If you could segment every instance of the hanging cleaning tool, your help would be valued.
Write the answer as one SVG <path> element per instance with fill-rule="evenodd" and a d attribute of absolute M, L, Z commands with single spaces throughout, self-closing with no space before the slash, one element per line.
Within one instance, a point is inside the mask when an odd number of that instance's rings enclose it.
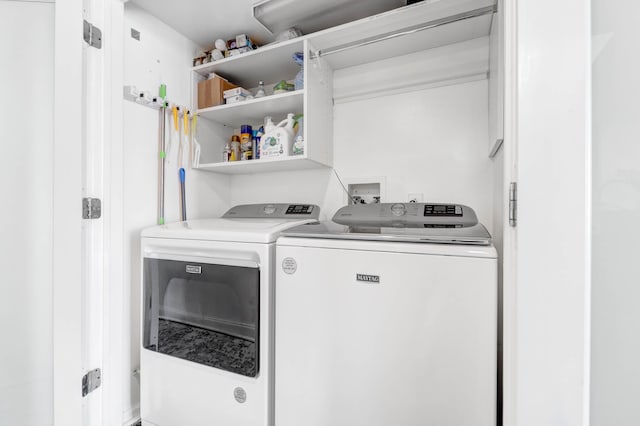
<path fill-rule="evenodd" d="M 166 96 L 166 85 L 161 83 L 160 90 L 160 100 L 159 117 L 159 132 L 158 151 L 159 151 L 158 162 L 158 225 L 164 225 L 164 214 L 165 202 L 164 198 L 165 192 L 165 172 L 166 150 L 166 109 L 167 105 L 165 100 Z"/>
<path fill-rule="evenodd" d="M 180 189 L 181 211 L 181 220 L 184 221 L 187 219 L 186 214 L 186 174 L 184 166 L 184 162 L 185 146 L 188 140 L 189 126 L 189 111 L 183 111 L 183 132 L 180 132 L 179 142 L 178 161 L 179 171 Z"/>
<path fill-rule="evenodd" d="M 171 116 L 173 124 L 170 128 L 171 128 L 168 146 L 166 150 L 166 155 L 168 164 L 172 164 L 173 159 L 174 155 L 173 153 L 174 147 L 179 141 L 180 131 L 179 133 L 180 123 L 179 117 L 180 113 L 180 107 L 174 104 L 171 108 Z M 178 142 L 175 141 L 178 140 Z"/>
<path fill-rule="evenodd" d="M 192 149 L 191 162 L 193 168 L 198 168 L 199 166 L 201 147 L 197 140 L 196 136 L 197 126 L 197 114 L 194 114 L 192 120 L 191 131 Z"/>

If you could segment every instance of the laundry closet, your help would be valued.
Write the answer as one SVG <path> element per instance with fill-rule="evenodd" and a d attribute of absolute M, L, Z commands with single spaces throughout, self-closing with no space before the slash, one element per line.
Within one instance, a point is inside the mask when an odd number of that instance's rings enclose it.
<path fill-rule="evenodd" d="M 259 24 L 235 34 L 223 26 L 214 28 L 185 17 L 213 11 L 196 9 L 206 2 L 161 2 L 149 0 L 132 0 L 125 3 L 122 30 L 123 51 L 122 158 L 124 252 L 124 343 L 122 408 L 124 421 L 139 417 L 140 359 L 141 230 L 159 224 L 179 221 L 185 212 L 188 219 L 219 217 L 234 205 L 262 203 L 300 203 L 320 206 L 320 220 L 329 220 L 340 207 L 347 205 L 358 188 L 382 203 L 430 202 L 469 205 L 490 233 L 501 260 L 503 228 L 508 226 L 509 185 L 505 178 L 504 133 L 504 52 L 502 8 L 496 0 L 463 0 L 402 2 L 391 9 L 279 42 Z M 276 124 L 290 114 L 304 116 L 298 128 L 303 140 L 303 152 L 281 157 L 228 161 L 227 145 L 246 123 L 256 129 L 270 116 Z M 255 95 L 262 80 L 268 96 L 198 109 L 198 84 L 210 78 L 213 73 Z M 228 57 L 202 61 L 217 39 L 229 40 L 244 32 L 256 44 L 256 49 Z M 303 55 L 304 88 L 274 94 L 274 87 L 283 80 L 292 84 L 301 68 L 292 58 L 297 51 Z M 167 150 L 162 157 L 159 149 L 161 85 L 166 87 Z M 181 123 L 177 133 L 188 127 L 189 134 L 172 134 L 174 105 Z M 159 193 L 163 181 L 164 212 L 160 214 Z M 180 178 L 180 169 L 184 169 L 184 191 Z M 251 5 L 247 3 L 246 15 L 251 15 Z M 159 171 L 163 162 L 164 178 Z"/>

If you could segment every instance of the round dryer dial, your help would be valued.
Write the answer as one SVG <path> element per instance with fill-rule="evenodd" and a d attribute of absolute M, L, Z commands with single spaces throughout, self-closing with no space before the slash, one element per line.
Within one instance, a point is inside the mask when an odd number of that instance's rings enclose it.
<path fill-rule="evenodd" d="M 268 205 L 263 208 L 263 212 L 268 215 L 269 215 L 273 214 L 276 210 L 276 207 L 273 205 Z"/>
<path fill-rule="evenodd" d="M 391 206 L 391 211 L 394 216 L 401 216 L 405 215 L 407 210 L 405 205 L 401 203 L 396 203 Z"/>

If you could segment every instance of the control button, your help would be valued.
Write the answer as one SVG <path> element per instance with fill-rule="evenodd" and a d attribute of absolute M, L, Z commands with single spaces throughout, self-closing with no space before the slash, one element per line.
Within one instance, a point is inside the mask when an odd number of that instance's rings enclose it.
<path fill-rule="evenodd" d="M 310 214 L 313 210 L 313 206 L 309 205 L 288 205 L 287 209 L 285 214 Z"/>
<path fill-rule="evenodd" d="M 398 203 L 397 204 L 393 204 L 391 207 L 391 211 L 394 216 L 402 216 L 406 214 L 406 208 L 404 204 Z"/>
<path fill-rule="evenodd" d="M 273 214 L 276 210 L 276 207 L 273 205 L 268 205 L 263 208 L 263 212 L 268 215 L 269 215 Z"/>

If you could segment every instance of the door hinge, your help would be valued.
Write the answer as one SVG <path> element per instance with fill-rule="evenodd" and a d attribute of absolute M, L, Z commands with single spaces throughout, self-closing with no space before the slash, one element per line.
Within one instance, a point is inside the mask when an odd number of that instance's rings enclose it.
<path fill-rule="evenodd" d="M 509 188 L 509 225 L 512 227 L 516 227 L 517 223 L 517 182 L 511 182 Z"/>
<path fill-rule="evenodd" d="M 92 370 L 85 374 L 82 379 L 82 396 L 84 397 L 96 389 L 100 387 L 101 383 L 101 369 L 97 368 L 97 369 Z"/>
<path fill-rule="evenodd" d="M 101 217 L 101 200 L 97 198 L 93 198 L 85 197 L 82 201 L 82 215 L 83 219 L 97 219 Z"/>
<path fill-rule="evenodd" d="M 97 27 L 93 25 L 86 20 L 83 20 L 83 37 L 85 42 L 94 48 L 101 49 L 102 45 L 102 34 L 101 30 Z"/>

